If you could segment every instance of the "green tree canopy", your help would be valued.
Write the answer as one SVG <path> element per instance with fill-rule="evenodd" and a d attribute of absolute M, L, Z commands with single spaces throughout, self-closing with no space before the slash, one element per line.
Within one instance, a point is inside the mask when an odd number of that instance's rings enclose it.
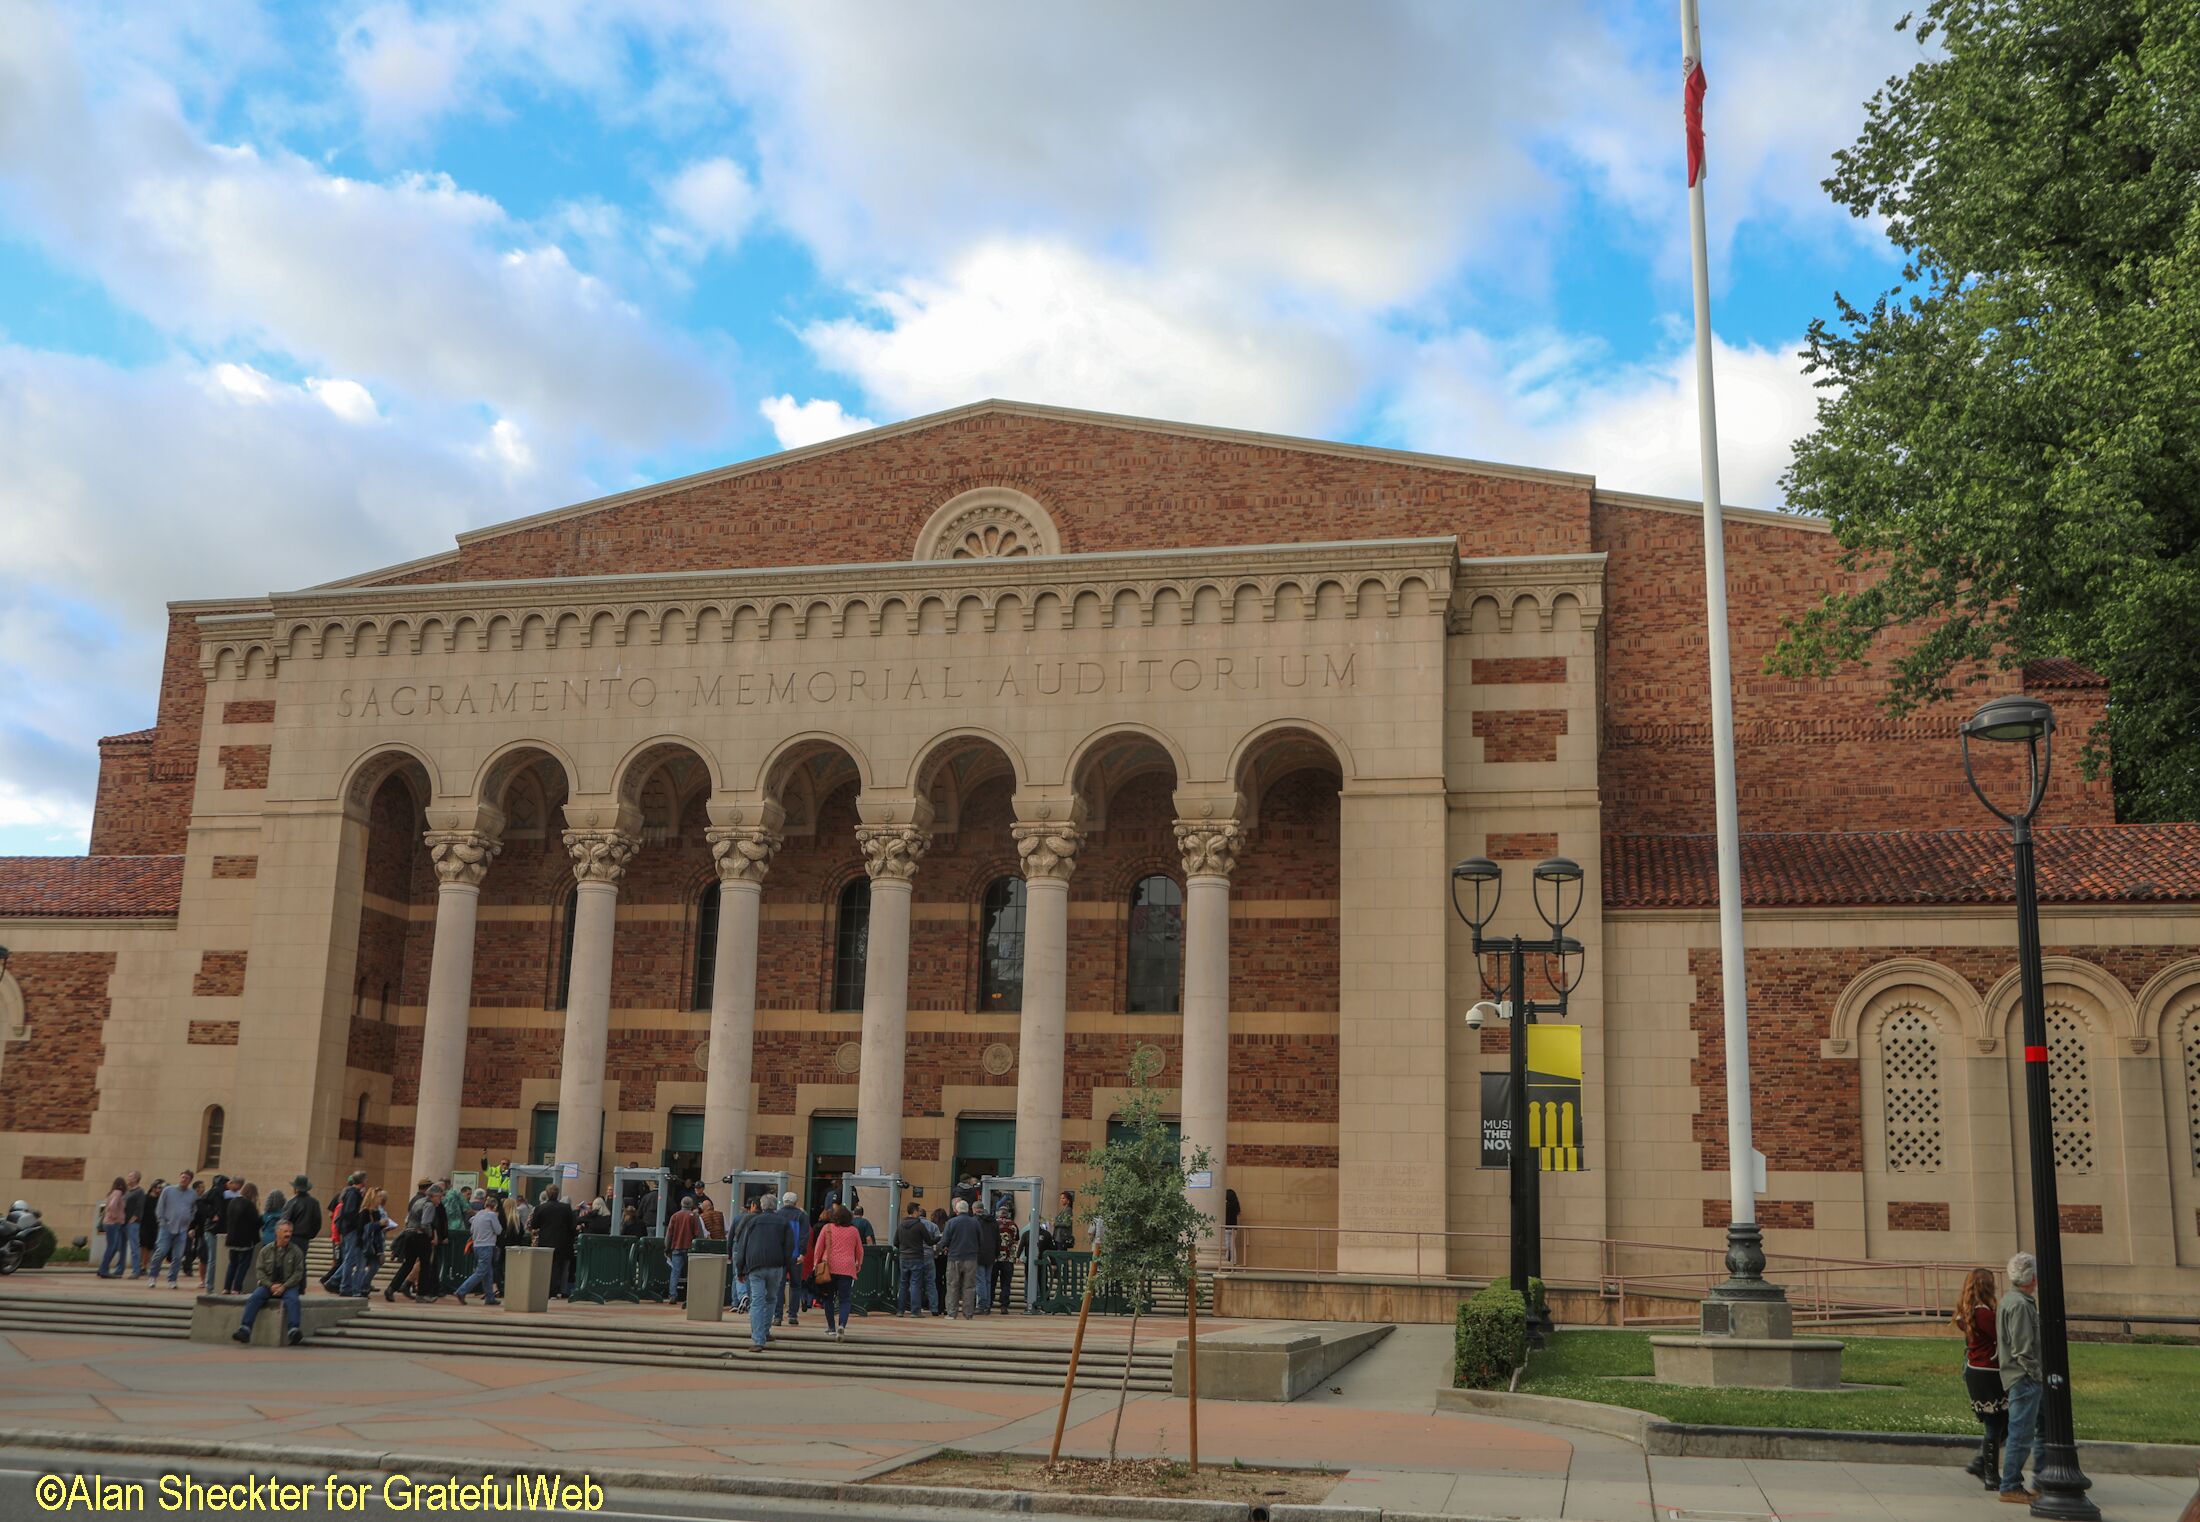
<path fill-rule="evenodd" d="M 1812 324 L 1805 356 L 1826 392 L 1785 480 L 1791 506 L 1829 519 L 1849 569 L 1874 578 L 1791 621 L 1768 666 L 1789 676 L 1823 675 L 1876 654 L 1890 666 L 1889 706 L 1899 712 L 1948 696 L 1993 668 L 2051 655 L 2083 662 L 2111 684 L 2106 732 L 2121 816 L 2134 819 L 2200 819 L 2200 507 L 2194 450 L 2200 438 L 2200 7 L 2191 0 L 1933 0 L 1914 31 L 1935 52 L 1871 98 L 1863 135 L 1837 159 L 1826 189 L 1858 216 L 1880 218 L 1907 257 L 1901 283 L 1863 311 L 1836 296 L 1837 318 Z"/>

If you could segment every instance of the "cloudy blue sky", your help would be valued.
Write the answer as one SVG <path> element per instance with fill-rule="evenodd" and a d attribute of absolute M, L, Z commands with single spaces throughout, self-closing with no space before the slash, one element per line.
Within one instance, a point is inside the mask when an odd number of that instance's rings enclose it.
<path fill-rule="evenodd" d="M 82 850 L 96 775 L 96 737 L 151 723 L 165 601 L 290 588 L 437 550 L 461 529 L 991 395 L 1589 470 L 1611 486 L 1688 495 L 1696 490 L 1677 30 L 1672 3 L 1258 0 L 1200 3 L 710 4 L 692 0 L 386 0 L 366 5 L 0 2 L 0 853 Z M 1829 205 L 1819 184 L 1875 86 L 1919 56 L 1894 3 L 1706 0 L 1713 253 L 1726 481 L 1731 501 L 1776 506 L 1778 473 L 1813 404 L 1794 352 L 1810 318 L 1892 282 L 1896 263 L 1879 233 Z"/>

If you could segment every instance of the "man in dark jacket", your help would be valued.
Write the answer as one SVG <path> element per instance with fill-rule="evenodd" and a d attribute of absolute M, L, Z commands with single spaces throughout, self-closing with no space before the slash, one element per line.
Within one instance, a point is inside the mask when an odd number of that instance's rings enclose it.
<path fill-rule="evenodd" d="M 948 1270 L 946 1302 L 949 1316 L 967 1319 L 973 1314 L 983 1238 L 983 1226 L 971 1213 L 968 1203 L 957 1197 L 954 1212 L 944 1230 L 942 1243 Z"/>
<path fill-rule="evenodd" d="M 241 1293 L 246 1290 L 255 1256 L 261 1245 L 260 1234 L 261 1218 L 256 1187 L 247 1183 L 235 1198 L 229 1202 L 226 1230 L 229 1259 L 224 1285 L 224 1293 Z"/>
<path fill-rule="evenodd" d="M 755 1351 L 762 1352 L 770 1341 L 770 1327 L 790 1270 L 796 1266 L 799 1256 L 801 1213 L 791 1193 L 781 1211 L 760 1211 L 748 1218 L 736 1236 L 734 1272 L 747 1283 L 752 1345 Z"/>
<path fill-rule="evenodd" d="M 792 1253 L 787 1266 L 790 1270 L 799 1270 L 799 1260 L 807 1241 L 807 1224 L 796 1195 L 790 1190 L 782 1196 L 780 1215 L 792 1234 Z M 797 1271 L 788 1273 L 784 1282 L 785 1305 L 785 1324 L 791 1327 L 798 1325 L 798 1313 L 807 1295 Z M 779 1320 L 775 1315 L 774 1324 Z"/>
<path fill-rule="evenodd" d="M 1001 1238 L 999 1223 L 992 1213 L 973 1207 L 971 1213 L 979 1228 L 979 1254 L 976 1271 L 975 1305 L 977 1314 L 990 1314 L 992 1302 L 992 1274 L 1000 1256 Z"/>
<path fill-rule="evenodd" d="M 322 1282 L 324 1287 L 340 1295 L 352 1296 L 363 1292 L 363 1287 L 357 1283 L 367 1272 L 364 1262 L 364 1241 L 361 1231 L 365 1192 L 363 1171 L 355 1171 L 347 1179 L 346 1186 L 332 1207 L 334 1211 L 336 1261 Z"/>
<path fill-rule="evenodd" d="M 255 1319 L 270 1298 L 280 1298 L 283 1304 L 288 1344 L 297 1345 L 302 1339 L 301 1295 L 306 1275 L 306 1254 L 293 1240 L 289 1221 L 278 1221 L 274 1240 L 260 1247 L 254 1264 L 258 1281 L 246 1302 L 240 1324 L 232 1339 L 249 1344 Z"/>
<path fill-rule="evenodd" d="M 530 1226 L 536 1245 L 553 1251 L 549 1293 L 554 1298 L 568 1298 L 575 1260 L 576 1224 L 573 1209 L 562 1197 L 559 1187 L 553 1184 L 546 1188 L 532 1215 Z"/>
<path fill-rule="evenodd" d="M 192 1240 L 199 1256 L 204 1293 L 213 1293 L 216 1284 L 217 1266 L 221 1259 L 227 1232 L 228 1204 L 228 1177 L 216 1174 L 208 1183 L 193 1210 L 191 1229 Z"/>
<path fill-rule="evenodd" d="M 293 1179 L 294 1193 L 286 1204 L 282 1218 L 291 1225 L 293 1241 L 299 1245 L 301 1252 L 307 1251 L 307 1245 L 318 1239 L 324 1224 L 322 1207 L 311 1191 L 310 1179 L 302 1173 Z"/>
<path fill-rule="evenodd" d="M 899 1269 L 900 1286 L 897 1304 L 897 1315 L 918 1315 L 937 1308 L 935 1276 L 931 1258 L 932 1232 L 920 1202 L 912 1201 L 895 1230 L 894 1243 Z"/>

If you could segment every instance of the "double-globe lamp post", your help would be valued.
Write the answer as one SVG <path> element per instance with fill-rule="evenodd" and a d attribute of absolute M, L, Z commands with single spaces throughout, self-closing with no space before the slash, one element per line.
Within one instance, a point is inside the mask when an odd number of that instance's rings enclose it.
<path fill-rule="evenodd" d="M 1550 1330 L 1549 1316 L 1530 1291 L 1530 1280 L 1541 1278 L 1539 1165 L 1529 1145 L 1528 1048 L 1526 1029 L 1540 1013 L 1565 1015 L 1568 996 L 1586 970 L 1583 945 L 1563 933 L 1580 911 L 1584 877 L 1582 868 L 1571 859 L 1553 856 L 1532 869 L 1532 899 L 1550 935 L 1540 939 L 1485 934 L 1502 898 L 1502 869 L 1493 859 L 1469 857 L 1451 868 L 1451 900 L 1456 914 L 1469 928 L 1479 982 L 1486 955 L 1503 954 L 1508 958 L 1507 998 L 1499 1013 L 1512 1024 L 1509 1037 L 1508 1172 L 1510 1203 L 1510 1280 L 1526 1301 L 1530 1337 L 1539 1345 Z M 1555 1002 L 1538 1004 L 1526 998 L 1526 958 L 1532 954 L 1557 959 L 1558 971 L 1545 977 L 1558 996 Z M 1460 902 L 1462 884 L 1472 889 L 1473 909 Z M 1580 959 L 1572 976 L 1567 976 L 1568 957 Z"/>
<path fill-rule="evenodd" d="M 1985 703 L 1960 729 L 1965 776 L 1983 805 L 2012 828 L 2018 921 L 2025 1086 L 2028 1124 L 2042 1380 L 2039 1434 L 2041 1446 L 2031 1515 L 2092 1521 L 2102 1514 L 2086 1495 L 2091 1483 L 2078 1465 L 2072 1411 L 2050 1085 L 2050 1071 L 2032 822 L 2043 799 L 2051 764 L 2055 714 L 2047 703 L 2019 696 L 2004 696 Z M 2028 792 L 2022 808 L 2012 811 L 1993 802 L 1973 768 L 1971 742 L 2023 746 Z"/>

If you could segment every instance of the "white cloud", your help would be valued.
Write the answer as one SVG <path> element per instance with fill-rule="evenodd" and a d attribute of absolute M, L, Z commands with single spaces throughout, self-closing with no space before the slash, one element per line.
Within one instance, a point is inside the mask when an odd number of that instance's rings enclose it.
<path fill-rule="evenodd" d="M 182 119 L 171 96 L 136 74 L 95 92 L 62 25 L 48 12 L 10 0 L 0 27 L 0 212 L 153 323 L 211 344 L 245 344 L 289 353 L 304 367 L 437 400 L 479 402 L 562 431 L 633 449 L 711 434 L 726 416 L 725 388 L 691 342 L 655 324 L 601 281 L 574 267 L 560 246 L 534 238 L 496 203 L 439 175 L 409 175 L 383 184 L 334 176 L 295 154 L 209 144 Z"/>
<path fill-rule="evenodd" d="M 993 395 L 1151 416 L 1305 432 L 1335 425 L 1366 378 L 1364 343 L 1348 326 L 1263 301 L 1248 290 L 1192 276 L 1166 276 L 1096 260 L 1064 246 L 1037 242 L 990 242 L 956 259 L 939 279 L 910 278 L 868 296 L 879 323 L 845 319 L 811 324 L 801 334 L 822 365 L 850 376 L 890 415 L 906 416 Z"/>
<path fill-rule="evenodd" d="M 1685 345 L 1650 363 L 1615 368 L 1603 362 L 1596 346 L 1553 338 L 1508 346 L 1467 330 L 1422 346 L 1384 410 L 1384 424 L 1397 443 L 1410 448 L 1589 473 L 1605 488 L 1694 499 L 1702 493 L 1693 349 Z M 1778 484 L 1795 441 L 1813 425 L 1818 393 L 1802 371 L 1797 342 L 1768 349 L 1714 342 L 1714 372 L 1719 424 L 1722 495 L 1732 505 L 1775 508 L 1784 500 Z"/>
<path fill-rule="evenodd" d="M 744 168 L 729 158 L 715 157 L 688 164 L 663 189 L 663 199 L 680 224 L 676 232 L 702 251 L 736 246 L 758 212 L 756 190 Z"/>
<path fill-rule="evenodd" d="M 761 400 L 758 411 L 771 425 L 781 447 L 789 449 L 822 442 L 877 427 L 871 419 L 846 413 L 839 401 L 828 398 L 815 398 L 798 403 L 790 393 Z"/>
<path fill-rule="evenodd" d="M 307 390 L 334 414 L 350 423 L 364 423 L 378 420 L 381 414 L 372 393 L 358 382 L 340 378 L 308 378 L 304 383 Z"/>

